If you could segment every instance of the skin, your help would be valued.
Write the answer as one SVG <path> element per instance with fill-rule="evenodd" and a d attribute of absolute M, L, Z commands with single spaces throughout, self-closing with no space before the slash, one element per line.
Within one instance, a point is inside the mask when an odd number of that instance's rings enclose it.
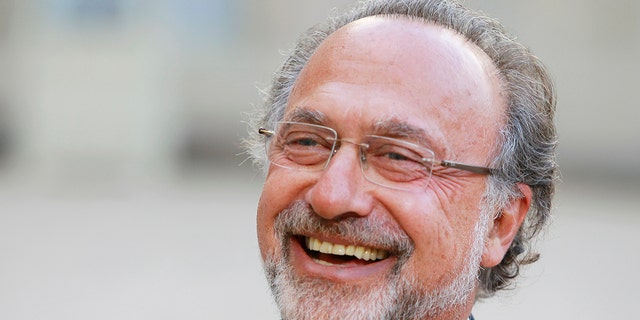
<path fill-rule="evenodd" d="M 343 27 L 322 43 L 302 72 L 288 101 L 285 118 L 300 108 L 323 113 L 323 125 L 334 128 L 342 138 L 356 141 L 373 130 L 375 124 L 381 120 L 392 119 L 422 129 L 431 149 L 435 151 L 437 158 L 484 166 L 488 164 L 499 137 L 499 129 L 503 122 L 505 107 L 495 67 L 479 49 L 448 29 L 421 22 L 370 16 Z M 481 198 L 485 190 L 486 176 L 445 168 L 435 168 L 430 182 L 424 193 L 394 190 L 373 184 L 362 176 L 356 146 L 345 144 L 334 156 L 325 171 L 312 173 L 289 170 L 271 165 L 258 206 L 257 227 L 260 248 L 263 258 L 279 254 L 283 250 L 274 233 L 274 219 L 295 200 L 307 201 L 318 215 L 325 219 L 338 219 L 349 216 L 363 218 L 384 216 L 401 228 L 413 241 L 415 250 L 401 272 L 415 274 L 425 289 L 433 289 L 447 283 L 461 271 L 463 261 L 470 251 L 473 229 L 479 217 Z M 355 283 L 366 285 L 380 280 L 395 263 L 394 257 L 363 267 L 322 266 L 312 261 L 296 243 L 292 241 L 291 260 L 297 275 L 315 277 L 339 283 Z M 529 208 L 531 193 L 528 187 L 520 185 L 524 197 L 513 201 L 490 225 L 486 236 L 481 265 L 485 267 L 496 266 L 503 257 Z M 467 303 L 443 316 L 448 319 L 467 317 L 475 299 L 471 295 Z M 353 244 L 344 239 L 313 235 L 320 239 L 343 244 Z"/>

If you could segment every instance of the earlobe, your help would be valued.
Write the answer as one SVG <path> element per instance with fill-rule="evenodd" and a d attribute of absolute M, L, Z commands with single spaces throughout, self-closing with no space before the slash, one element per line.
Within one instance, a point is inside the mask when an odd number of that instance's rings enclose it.
<path fill-rule="evenodd" d="M 481 266 L 485 268 L 490 268 L 499 264 L 502 260 L 519 230 L 525 218 L 531 203 L 532 193 L 531 188 L 527 185 L 519 183 L 517 186 L 520 191 L 522 196 L 513 200 L 502 210 L 501 214 L 490 223 L 489 229 L 485 241 L 485 245 L 481 262 Z"/>

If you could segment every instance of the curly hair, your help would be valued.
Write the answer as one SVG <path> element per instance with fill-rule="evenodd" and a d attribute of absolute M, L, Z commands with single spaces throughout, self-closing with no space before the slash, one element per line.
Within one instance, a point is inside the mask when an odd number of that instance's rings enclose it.
<path fill-rule="evenodd" d="M 495 170 L 488 180 L 486 192 L 483 197 L 483 204 L 498 216 L 507 203 L 522 196 L 517 187 L 518 182 L 530 186 L 532 193 L 532 202 L 526 219 L 500 264 L 492 268 L 479 270 L 480 285 L 477 298 L 491 297 L 496 291 L 510 287 L 519 272 L 521 266 L 538 260 L 539 254 L 531 250 L 531 241 L 542 230 L 549 220 L 551 205 L 558 173 L 555 157 L 557 137 L 554 121 L 556 98 L 552 81 L 542 62 L 525 47 L 514 40 L 497 21 L 451 0 L 369 0 L 358 3 L 352 10 L 313 27 L 300 37 L 294 49 L 274 77 L 271 86 L 265 93 L 265 101 L 250 120 L 250 135 L 246 142 L 246 146 L 255 164 L 265 173 L 269 163 L 264 153 L 262 138 L 256 132 L 256 127 L 270 127 L 283 118 L 289 95 L 302 69 L 320 44 L 331 34 L 346 24 L 369 16 L 384 15 L 428 22 L 453 30 L 484 51 L 498 69 L 501 88 L 506 98 L 505 124 L 501 129 L 491 165 Z"/>

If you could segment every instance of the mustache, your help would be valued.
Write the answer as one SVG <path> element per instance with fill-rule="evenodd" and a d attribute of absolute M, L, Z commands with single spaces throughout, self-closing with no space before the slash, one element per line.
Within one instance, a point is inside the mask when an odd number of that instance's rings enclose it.
<path fill-rule="evenodd" d="M 310 204 L 302 200 L 293 202 L 277 216 L 274 227 L 279 238 L 284 247 L 288 247 L 289 239 L 293 236 L 319 234 L 325 236 L 338 238 L 353 244 L 383 249 L 403 260 L 407 259 L 414 252 L 414 245 L 411 239 L 393 219 L 387 215 L 373 214 L 363 217 L 347 216 L 336 219 L 328 220 L 315 213 Z"/>

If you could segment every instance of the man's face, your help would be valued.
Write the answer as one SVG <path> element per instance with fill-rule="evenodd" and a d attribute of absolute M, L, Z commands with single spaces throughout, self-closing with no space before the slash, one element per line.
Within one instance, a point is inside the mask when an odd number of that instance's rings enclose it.
<path fill-rule="evenodd" d="M 422 190 L 402 191 L 373 184 L 362 175 L 357 147 L 344 143 L 323 172 L 298 171 L 271 165 L 258 206 L 258 240 L 267 273 L 285 318 L 361 317 L 365 315 L 389 316 L 422 302 L 426 305 L 412 315 L 468 315 L 487 228 L 490 223 L 489 214 L 480 210 L 487 177 L 449 168 L 435 167 L 429 185 Z M 486 166 L 495 147 L 504 109 L 495 69 L 481 51 L 452 32 L 437 26 L 403 20 L 374 17 L 359 20 L 339 30 L 322 43 L 302 72 L 289 99 L 284 120 L 308 121 L 311 113 L 314 122 L 335 129 L 342 140 L 357 141 L 367 134 L 383 135 L 408 140 L 389 126 L 409 128 L 421 136 L 409 141 L 434 150 L 437 158 Z M 310 249 L 317 242 L 317 246 L 342 245 L 348 251 L 377 251 L 376 256 L 368 259 L 322 253 Z"/>

